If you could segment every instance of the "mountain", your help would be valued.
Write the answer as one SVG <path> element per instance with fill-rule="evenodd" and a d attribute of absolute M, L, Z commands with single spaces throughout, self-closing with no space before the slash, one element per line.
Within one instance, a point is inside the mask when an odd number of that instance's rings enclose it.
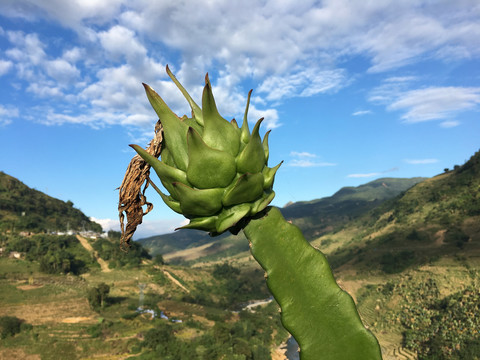
<path fill-rule="evenodd" d="M 333 268 L 355 263 L 357 267 L 362 265 L 369 268 L 376 267 L 391 273 L 400 272 L 412 266 L 433 262 L 441 258 L 456 256 L 478 256 L 480 252 L 480 152 L 476 152 L 464 165 L 419 183 L 398 197 L 389 200 L 341 228 L 320 237 L 314 243 L 327 253 Z"/>
<path fill-rule="evenodd" d="M 333 229 L 341 226 L 347 222 L 365 213 L 387 200 L 396 196 L 425 179 L 420 177 L 409 179 L 382 178 L 357 187 L 344 187 L 332 196 L 307 202 L 299 202 L 291 204 L 281 209 L 285 217 L 301 228 L 306 238 L 311 240 Z M 165 255 L 166 259 L 172 261 L 192 260 L 206 257 L 210 260 L 214 258 L 235 254 L 236 252 L 248 250 L 248 243 L 241 233 L 237 236 L 232 236 L 229 232 L 213 238 L 203 231 L 185 229 L 169 234 L 159 235 L 137 240 L 154 255 L 159 254 Z"/>
<path fill-rule="evenodd" d="M 345 187 L 341 189 L 332 196 L 306 202 L 297 202 L 285 207 L 281 210 L 286 219 L 290 220 L 301 229 L 307 239 L 312 239 L 341 226 L 361 215 L 366 213 L 387 200 L 395 197 L 426 178 L 420 177 L 406 179 L 400 178 L 381 178 L 357 187 Z"/>
<path fill-rule="evenodd" d="M 0 171 L 0 231 L 27 231 L 35 233 L 52 231 L 81 230 L 90 230 L 101 233 L 102 229 L 100 225 L 92 221 L 78 209 L 74 208 L 74 204 L 70 201 L 65 202 L 47 195 L 37 190 L 30 188 L 17 179 Z"/>

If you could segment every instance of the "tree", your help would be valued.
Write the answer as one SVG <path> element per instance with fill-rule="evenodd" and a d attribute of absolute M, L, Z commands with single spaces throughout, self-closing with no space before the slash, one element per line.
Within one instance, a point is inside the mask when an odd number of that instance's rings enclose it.
<path fill-rule="evenodd" d="M 88 290 L 87 294 L 87 298 L 91 307 L 95 309 L 101 307 L 103 308 L 105 304 L 105 301 L 108 295 L 110 290 L 110 286 L 104 283 L 100 283 L 97 287 L 91 288 Z"/>
<path fill-rule="evenodd" d="M 162 255 L 161 254 L 157 254 L 154 258 L 154 263 L 160 265 L 164 265 L 165 263 L 165 262 Z"/>

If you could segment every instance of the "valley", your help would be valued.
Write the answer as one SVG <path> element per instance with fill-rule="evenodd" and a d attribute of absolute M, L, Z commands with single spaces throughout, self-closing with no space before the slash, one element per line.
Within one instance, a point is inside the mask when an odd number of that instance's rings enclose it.
<path fill-rule="evenodd" d="M 13 316 L 23 321 L 21 332 L 2 338 L 0 345 L 0 359 L 129 359 L 282 359 L 282 344 L 290 337 L 280 324 L 276 301 L 267 301 L 270 296 L 265 284 L 263 271 L 249 253 L 248 241 L 241 235 L 224 234 L 214 238 L 197 231 L 181 231 L 135 242 L 127 255 L 119 250 L 118 234 L 111 232 L 107 238 L 88 239 L 84 237 L 50 235 L 29 229 L 34 235 L 21 235 L 5 224 L 0 239 L 0 317 Z M 478 317 L 480 298 L 480 152 L 462 166 L 429 179 L 381 179 L 357 188 L 342 189 L 331 197 L 303 203 L 292 204 L 282 209 L 284 216 L 302 229 L 311 244 L 326 254 L 339 285 L 353 296 L 364 323 L 378 338 L 385 359 L 477 359 L 480 352 L 480 321 Z M 92 289 L 101 289 L 108 288 L 104 306 L 92 306 Z M 164 313 L 169 320 L 136 311 L 141 306 L 158 314 Z M 2 208 L 0 221 L 10 224 L 14 216 Z M 5 184 L 0 183 L 0 201 L 4 195 Z M 247 306 L 254 299 L 260 306 Z"/>

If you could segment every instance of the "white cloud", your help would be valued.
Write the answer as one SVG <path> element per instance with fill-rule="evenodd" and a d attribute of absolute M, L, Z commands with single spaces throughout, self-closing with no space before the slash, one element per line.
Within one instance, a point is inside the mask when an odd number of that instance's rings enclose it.
<path fill-rule="evenodd" d="M 144 219 L 141 225 L 138 226 L 134 236 L 134 240 L 136 240 L 147 237 L 168 233 L 172 233 L 178 228 L 185 225 L 189 222 L 187 219 L 179 217 L 180 218 L 166 219 L 152 220 Z"/>
<path fill-rule="evenodd" d="M 293 151 L 289 154 L 292 156 L 303 158 L 313 158 L 317 157 L 317 155 L 307 152 L 299 152 Z"/>
<path fill-rule="evenodd" d="M 266 93 L 266 99 L 272 101 L 280 100 L 284 98 L 299 97 L 306 97 L 330 91 L 338 91 L 341 87 L 345 86 L 347 81 L 344 70 L 340 69 L 321 71 L 317 69 L 309 68 L 287 75 L 269 77 L 259 86 L 258 91 L 262 93 Z"/>
<path fill-rule="evenodd" d="M 431 164 L 439 162 L 440 161 L 438 159 L 430 158 L 427 159 L 405 159 L 404 162 L 415 165 Z"/>
<path fill-rule="evenodd" d="M 444 128 L 450 128 L 455 127 L 460 125 L 460 121 L 454 120 L 450 120 L 448 121 L 444 121 L 440 123 L 440 126 Z"/>
<path fill-rule="evenodd" d="M 386 79 L 383 84 L 372 90 L 369 95 L 368 100 L 372 102 L 385 105 L 388 111 L 399 111 L 403 112 L 402 119 L 408 123 L 415 123 L 434 120 L 445 120 L 439 125 L 446 128 L 457 126 L 461 123 L 453 118 L 463 111 L 474 110 L 478 109 L 480 102 L 480 87 L 456 87 L 450 86 L 429 87 L 418 89 L 411 89 L 417 79 L 413 77 L 398 77 Z"/>
<path fill-rule="evenodd" d="M 388 106 L 388 110 L 402 110 L 407 112 L 401 117 L 406 121 L 412 123 L 433 120 L 447 119 L 462 111 L 474 109 L 480 104 L 480 88 L 454 87 L 431 87 L 429 88 L 408 91 L 402 94 Z"/>
<path fill-rule="evenodd" d="M 352 112 L 352 116 L 360 116 L 367 115 L 372 113 L 372 111 L 368 110 L 361 110 L 357 111 L 353 113 Z"/>
<path fill-rule="evenodd" d="M 12 118 L 18 117 L 19 116 L 19 112 L 18 108 L 14 107 L 5 107 L 2 105 L 0 105 L 0 127 L 5 126 L 11 123 L 12 122 Z"/>
<path fill-rule="evenodd" d="M 44 67 L 48 76 L 63 86 L 67 86 L 74 82 L 80 75 L 80 71 L 73 65 L 63 59 L 55 59 L 44 62 Z"/>
<path fill-rule="evenodd" d="M 117 58 L 121 56 L 125 56 L 129 62 L 141 62 L 146 58 L 147 51 L 143 45 L 137 40 L 133 31 L 122 26 L 117 25 L 106 31 L 98 34 L 102 47 L 108 52 L 110 56 Z"/>
<path fill-rule="evenodd" d="M 336 164 L 334 163 L 316 161 L 317 155 L 307 152 L 299 152 L 293 151 L 289 154 L 294 158 L 288 164 L 288 166 L 297 167 L 317 167 L 336 166 Z"/>
<path fill-rule="evenodd" d="M 90 217 L 90 220 L 100 224 L 104 232 L 107 232 L 111 230 L 116 231 L 120 231 L 120 224 L 119 219 L 101 219 L 93 217 Z"/>
<path fill-rule="evenodd" d="M 0 76 L 4 75 L 5 74 L 12 68 L 13 64 L 11 61 L 1 60 L 0 58 Z"/>
<path fill-rule="evenodd" d="M 258 100 L 252 101 L 252 115 L 263 112 L 268 128 L 278 127 L 280 120 L 275 107 L 279 102 L 292 97 L 306 97 L 339 90 L 351 83 L 350 75 L 341 67 L 347 60 L 360 56 L 370 62 L 370 71 L 378 72 L 393 69 L 425 59 L 453 60 L 480 57 L 480 8 L 475 0 L 465 0 L 461 3 L 400 2 L 392 0 L 362 3 L 345 0 L 330 0 L 319 3 L 314 1 L 263 1 L 247 0 L 237 3 L 225 0 L 185 2 L 108 0 L 102 1 L 61 1 L 3 0 L 0 5 L 0 15 L 34 21 L 40 19 L 52 20 L 77 33 L 78 44 L 72 44 L 59 56 L 35 35 L 3 30 L 14 46 L 4 53 L 13 62 L 19 78 L 29 82 L 30 90 L 40 96 L 70 94 L 72 100 L 79 101 L 93 113 L 97 111 L 122 111 L 130 120 L 134 114 L 146 115 L 145 106 L 139 104 L 142 91 L 135 88 L 144 80 L 162 92 L 172 87 L 163 83 L 165 62 L 178 66 L 177 74 L 187 89 L 195 90 L 206 70 L 210 70 L 222 112 L 228 115 L 242 114 L 246 92 L 242 87 L 245 80 L 257 84 Z M 428 115 L 418 104 L 407 104 L 379 93 L 374 101 L 388 101 L 392 107 L 406 112 L 406 120 L 414 122 Z M 172 108 L 182 108 L 179 95 L 173 95 Z M 61 82 L 52 86 L 48 80 Z M 445 122 L 443 126 L 452 126 L 452 122 Z"/>
<path fill-rule="evenodd" d="M 85 55 L 85 50 L 78 47 L 74 47 L 69 49 L 64 50 L 62 57 L 62 58 L 68 62 L 73 64 L 77 62 L 82 59 Z"/>
<path fill-rule="evenodd" d="M 148 217 L 144 218 L 142 223 L 138 226 L 133 239 L 137 240 L 143 238 L 167 233 L 171 233 L 175 231 L 175 229 L 187 224 L 188 220 L 184 218 L 179 216 L 178 218 L 160 219 L 154 219 L 150 220 Z M 102 219 L 91 217 L 90 219 L 95 222 L 102 226 L 103 231 L 107 232 L 110 230 L 117 231 L 121 231 L 119 219 L 109 219 L 111 218 Z"/>

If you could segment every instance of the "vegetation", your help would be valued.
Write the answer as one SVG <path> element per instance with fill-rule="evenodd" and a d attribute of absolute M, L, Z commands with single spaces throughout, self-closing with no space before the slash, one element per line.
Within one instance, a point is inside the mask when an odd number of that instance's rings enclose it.
<path fill-rule="evenodd" d="M 307 202 L 298 202 L 287 206 L 281 209 L 282 214 L 300 228 L 308 240 L 312 240 L 320 235 L 328 233 L 333 228 L 340 228 L 350 221 L 373 209 L 381 203 L 398 195 L 426 178 L 420 178 L 404 179 L 382 178 L 357 187 L 343 188 L 332 196 Z M 236 236 L 226 233 L 212 239 L 209 235 L 202 231 L 194 230 L 184 230 L 180 229 L 174 233 L 154 236 L 142 239 L 138 241 L 154 255 L 158 253 L 164 254 L 186 249 L 198 247 L 212 242 L 223 243 L 228 242 L 234 245 L 226 251 L 222 248 L 212 249 L 196 261 L 203 260 L 210 261 L 248 251 L 247 241 L 241 233 Z M 176 263 L 181 263 L 181 259 L 175 259 Z"/>
<path fill-rule="evenodd" d="M 25 231 L 33 233 L 47 233 L 56 231 L 79 230 L 90 230 L 101 233 L 102 229 L 100 225 L 92 221 L 84 214 L 79 210 L 75 208 L 73 202 L 69 201 L 65 202 L 51 197 L 39 191 L 30 188 L 18 180 L 0 171 L 0 202 L 2 205 L 0 209 L 0 232 L 15 232 Z"/>
<path fill-rule="evenodd" d="M 160 351 L 181 359 L 258 359 L 289 336 L 281 325 L 277 305 L 274 300 L 265 307 L 256 307 L 254 315 L 244 308 L 248 301 L 268 298 L 263 272 L 246 253 L 239 253 L 212 263 L 198 263 L 193 267 L 138 261 L 135 266 L 117 266 L 109 272 L 102 272 L 96 262 L 74 237 L 43 235 L 24 237 L 3 233 L 0 237 L 0 247 L 6 249 L 0 259 L 0 317 L 15 317 L 11 327 L 16 332 L 1 340 L 0 357 L 21 359 L 36 353 L 43 359 L 70 358 L 74 359 L 115 356 L 150 359 L 161 358 Z M 424 359 L 477 359 L 480 349 L 478 316 L 480 253 L 480 219 L 474 201 L 478 196 L 478 153 L 468 163 L 449 172 L 420 183 L 394 200 L 388 201 L 372 212 L 315 239 L 313 243 L 323 249 L 336 264 L 335 275 L 356 299 L 362 318 L 379 339 L 386 359 L 406 357 Z M 63 249 L 75 261 L 82 260 L 85 264 L 77 277 L 59 270 L 52 274 L 40 271 L 40 259 L 51 246 L 51 255 Z M 104 307 L 99 306 L 93 312 L 88 301 L 88 291 L 104 283 L 110 286 Z M 157 327 L 172 339 L 163 350 L 153 344 Z M 143 308 L 154 310 L 158 315 L 153 319 L 150 314 L 137 312 L 139 304 L 139 284 L 145 284 Z M 460 209 L 451 212 L 450 205 L 459 201 L 471 209 L 467 212 Z M 8 259 L 9 251 L 21 251 L 22 259 Z M 166 276 L 165 269 L 188 290 L 182 289 Z M 471 197 L 459 196 L 467 185 Z M 439 195 L 437 200 L 426 201 L 423 195 L 430 197 Z M 161 310 L 168 316 L 168 320 L 159 317 Z M 171 319 L 180 319 L 183 323 L 174 323 Z"/>
<path fill-rule="evenodd" d="M 65 273 L 72 273 L 77 275 L 88 271 L 90 266 L 95 266 L 96 263 L 92 257 L 81 245 L 75 236 L 66 236 L 42 235 L 34 235 L 30 237 L 18 236 L 10 236 L 6 237 L 8 242 L 6 247 L 7 251 L 16 251 L 24 254 L 26 260 L 31 261 L 38 261 L 40 265 L 40 271 L 51 274 Z"/>
<path fill-rule="evenodd" d="M 20 319 L 14 316 L 0 316 L 0 339 L 4 339 L 10 336 L 14 336 L 14 335 L 19 333 L 23 330 L 29 330 L 33 327 L 31 325 L 26 323 Z"/>
<path fill-rule="evenodd" d="M 107 239 L 99 239 L 94 242 L 92 246 L 101 258 L 109 262 L 109 267 L 112 268 L 127 266 L 139 266 L 144 259 L 151 259 L 150 254 L 145 250 L 139 242 L 132 242 L 128 252 L 122 251 L 118 245 L 118 242 L 109 238 Z"/>
<path fill-rule="evenodd" d="M 90 288 L 87 293 L 87 298 L 90 305 L 93 309 L 97 309 L 102 308 L 104 307 L 107 299 L 107 297 L 110 291 L 110 286 L 104 283 L 100 283 L 98 286 Z"/>
<path fill-rule="evenodd" d="M 238 314 L 238 318 L 233 321 L 232 315 L 230 314 L 216 322 L 214 326 L 200 336 L 190 341 L 183 340 L 175 336 L 175 327 L 163 321 L 156 322 L 155 326 L 144 334 L 144 339 L 140 345 L 143 351 L 138 359 L 166 359 L 179 360 L 212 359 L 226 359 L 271 360 L 270 349 L 274 340 L 274 333 L 283 330 L 276 314 L 276 306 L 269 306 L 259 310 L 254 314 L 248 311 L 242 311 Z"/>
<path fill-rule="evenodd" d="M 404 347 L 415 350 L 419 355 L 419 359 L 473 359 L 473 357 L 465 357 L 468 353 L 479 356 L 479 352 L 473 353 L 474 348 L 480 349 L 480 339 L 479 335 L 480 321 L 478 315 L 480 308 L 480 289 L 468 287 L 464 290 L 445 297 L 441 298 L 435 282 L 429 281 L 418 291 L 409 291 L 412 302 L 405 304 L 401 318 L 402 325 L 406 328 L 404 335 Z"/>
<path fill-rule="evenodd" d="M 196 284 L 195 289 L 188 294 L 183 296 L 182 300 L 186 302 L 235 310 L 241 307 L 250 300 L 255 299 L 264 299 L 270 297 L 270 293 L 265 285 L 263 278 L 263 273 L 258 269 L 243 271 L 227 263 L 215 265 L 212 272 L 213 278 L 210 283 L 202 282 Z"/>
<path fill-rule="evenodd" d="M 415 185 L 425 180 L 425 178 L 418 177 L 409 179 L 393 178 L 384 178 L 378 179 L 357 187 L 346 187 L 339 190 L 332 196 L 306 202 L 298 202 L 287 206 L 281 209 L 283 215 L 288 219 L 292 221 L 295 225 L 299 226 L 307 239 L 311 240 L 329 232 L 333 229 L 339 229 L 349 222 L 363 215 L 388 200 L 396 197 Z"/>

